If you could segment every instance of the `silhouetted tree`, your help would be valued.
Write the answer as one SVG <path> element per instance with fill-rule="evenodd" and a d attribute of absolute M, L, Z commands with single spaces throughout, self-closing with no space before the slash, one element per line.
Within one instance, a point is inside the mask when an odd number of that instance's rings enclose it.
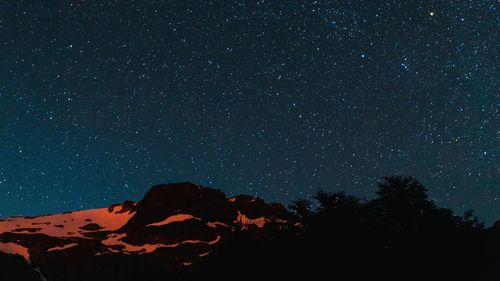
<path fill-rule="evenodd" d="M 368 201 L 363 201 L 356 197 L 340 192 L 331 193 L 319 190 L 314 197 L 314 203 L 304 199 L 293 200 L 289 207 L 293 212 L 300 227 L 299 231 L 294 230 L 277 232 L 275 236 L 257 239 L 241 228 L 206 259 L 201 264 L 194 272 L 197 278 L 228 276 L 228 280 L 236 276 L 248 280 L 266 279 L 266 277 L 278 276 L 282 279 L 296 280 L 297 276 L 307 274 L 307 279 L 370 280 L 492 280 L 480 278 L 483 267 L 489 268 L 491 272 L 500 272 L 494 267 L 500 265 L 500 232 L 485 232 L 484 226 L 471 211 L 465 212 L 463 216 L 455 216 L 451 210 L 439 207 L 428 197 L 426 188 L 413 177 L 392 176 L 383 178 L 378 185 L 376 197 Z"/>
<path fill-rule="evenodd" d="M 292 201 L 293 202 L 289 205 L 289 209 L 291 209 L 297 215 L 299 219 L 303 220 L 308 218 L 311 214 L 311 203 L 310 201 L 306 199 L 300 198 L 300 199 Z"/>
<path fill-rule="evenodd" d="M 326 231 L 325 234 L 332 234 L 328 232 L 334 232 L 335 235 L 340 235 L 344 232 L 352 232 L 352 228 L 358 226 L 362 216 L 363 209 L 359 199 L 353 196 L 347 195 L 343 192 L 328 193 L 320 189 L 314 197 L 318 201 L 319 205 L 314 217 L 310 218 L 310 221 L 318 228 L 322 228 Z"/>
<path fill-rule="evenodd" d="M 463 216 L 459 218 L 459 223 L 461 227 L 465 227 L 473 229 L 484 229 L 484 223 L 479 221 L 479 219 L 474 215 L 474 211 L 473 210 L 469 210 L 465 212 L 464 212 Z"/>
<path fill-rule="evenodd" d="M 332 193 L 328 193 L 320 189 L 314 197 L 320 204 L 319 212 L 332 212 L 336 210 L 342 210 L 359 208 L 359 199 L 353 196 L 349 196 L 342 192 Z"/>

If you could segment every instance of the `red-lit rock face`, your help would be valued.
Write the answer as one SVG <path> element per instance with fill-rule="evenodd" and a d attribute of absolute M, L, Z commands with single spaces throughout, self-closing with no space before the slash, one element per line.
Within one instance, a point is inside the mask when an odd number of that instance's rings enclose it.
<path fill-rule="evenodd" d="M 282 205 L 265 203 L 262 199 L 249 196 L 239 196 L 229 199 L 220 191 L 187 183 L 154 186 L 141 201 L 136 203 L 128 201 L 105 208 L 34 217 L 18 217 L 8 218 L 0 221 L 0 254 L 11 256 L 19 256 L 34 267 L 38 267 L 48 280 L 57 280 L 58 269 L 54 268 L 54 264 L 65 264 L 69 269 L 83 262 L 96 265 L 98 260 L 103 264 L 111 262 L 115 264 L 119 259 L 154 258 L 156 263 L 160 260 L 164 266 L 179 268 L 188 267 L 207 256 L 221 243 L 235 231 L 254 231 L 260 235 L 269 227 L 291 227 L 290 215 Z"/>

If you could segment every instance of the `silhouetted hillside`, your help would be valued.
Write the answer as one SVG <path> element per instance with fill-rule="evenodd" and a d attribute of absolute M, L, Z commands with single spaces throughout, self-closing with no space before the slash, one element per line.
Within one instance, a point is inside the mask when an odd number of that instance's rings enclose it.
<path fill-rule="evenodd" d="M 447 209 L 441 208 L 428 198 L 426 189 L 416 180 L 410 177 L 386 177 L 379 184 L 375 199 L 367 201 L 342 193 L 317 192 L 313 202 L 303 199 L 294 200 L 288 210 L 279 204 L 267 204 L 262 199 L 249 196 L 239 196 L 228 198 L 220 191 L 187 183 L 154 186 L 141 201 L 113 205 L 107 208 L 30 218 L 11 218 L 0 222 L 0 250 L 7 254 L 0 254 L 1 280 L 41 280 L 42 274 L 48 281 L 109 280 L 293 280 L 301 279 L 310 280 L 497 280 L 500 275 L 500 233 L 497 227 L 486 229 L 470 211 L 459 217 Z"/>
<path fill-rule="evenodd" d="M 243 278 L 247 280 L 257 280 L 278 276 L 286 280 L 296 280 L 297 276 L 306 276 L 305 280 L 323 280 L 325 276 L 332 280 L 497 280 L 498 275 L 491 274 L 491 270 L 497 268 L 498 251 L 492 251 L 491 246 L 499 244 L 500 238 L 493 230 L 488 230 L 469 212 L 461 216 L 455 216 L 450 210 L 437 207 L 427 196 L 425 188 L 417 181 L 410 177 L 389 177 L 380 182 L 376 199 L 364 201 L 344 193 L 328 193 L 320 190 L 315 197 L 320 208 L 311 209 L 312 202 L 301 198 L 290 205 L 302 227 L 297 230 L 282 231 L 277 235 L 260 240 L 256 240 L 240 231 L 233 239 L 222 245 L 218 254 L 202 261 L 199 266 L 192 269 L 201 277 L 209 275 L 213 277 L 225 275 L 238 276 L 244 272 Z"/>

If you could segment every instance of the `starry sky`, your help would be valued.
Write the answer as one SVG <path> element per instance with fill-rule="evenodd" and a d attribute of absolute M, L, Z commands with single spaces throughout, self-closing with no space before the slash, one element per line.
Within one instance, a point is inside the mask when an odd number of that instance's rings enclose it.
<path fill-rule="evenodd" d="M 1 1 L 0 24 L 0 216 L 47 213 L 104 206 L 127 199 L 139 200 L 152 184 L 188 181 L 219 188 L 230 195 L 246 193 L 281 202 L 312 195 L 320 188 L 370 198 L 380 177 L 394 174 L 411 175 L 423 182 L 438 205 L 452 208 L 459 213 L 474 208 L 482 220 L 491 221 L 500 218 L 500 144 L 499 35 L 500 19 L 497 0 L 409 1 L 228 1 L 127 1 L 20 1 Z"/>

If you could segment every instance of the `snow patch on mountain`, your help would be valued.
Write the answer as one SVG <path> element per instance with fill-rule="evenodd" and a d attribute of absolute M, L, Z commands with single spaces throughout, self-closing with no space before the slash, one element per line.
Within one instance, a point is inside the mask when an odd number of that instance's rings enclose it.
<path fill-rule="evenodd" d="M 213 251 L 211 249 L 210 251 L 203 253 L 202 253 L 197 256 L 201 257 L 204 257 L 208 255 Z"/>
<path fill-rule="evenodd" d="M 47 252 L 58 251 L 64 250 L 67 249 L 72 248 L 79 245 L 78 243 L 69 243 L 71 244 L 67 244 L 63 246 L 59 246 L 53 247 L 48 249 Z"/>
<path fill-rule="evenodd" d="M 110 252 L 114 252 L 113 248 L 117 248 L 117 246 L 122 248 L 120 252 L 128 254 L 146 254 L 151 253 L 160 248 L 171 248 L 179 246 L 183 244 L 198 244 L 198 243 L 210 245 L 214 245 L 220 241 L 221 237 L 218 235 L 215 239 L 211 241 L 195 240 L 185 240 L 181 242 L 177 243 L 169 244 L 146 244 L 139 246 L 129 244 L 123 241 L 122 239 L 126 238 L 127 234 L 111 234 L 104 240 L 100 242 L 104 245 L 110 247 Z M 102 252 L 98 254 L 103 254 Z"/>
<path fill-rule="evenodd" d="M 217 226 L 228 227 L 230 227 L 226 224 L 218 221 L 213 221 L 215 222 L 209 222 L 205 223 L 208 224 L 206 225 L 212 228 L 217 228 Z"/>
<path fill-rule="evenodd" d="M 189 214 L 175 214 L 177 215 L 173 215 L 160 222 L 150 224 L 146 225 L 147 227 L 156 226 L 161 226 L 169 224 L 175 222 L 179 222 L 191 219 L 199 220 L 203 220 L 201 219 L 193 216 Z"/>
<path fill-rule="evenodd" d="M 59 214 L 32 217 L 14 217 L 0 221 L 0 233 L 7 232 L 19 232 L 25 230 L 30 234 L 43 234 L 54 237 L 73 237 L 86 238 L 83 234 L 90 232 L 94 232 L 96 230 L 89 230 L 81 227 L 92 223 L 97 224 L 103 228 L 98 230 L 114 231 L 121 227 L 133 216 L 133 212 L 126 212 L 122 213 L 114 212 L 109 212 L 107 207 L 106 208 L 93 209 Z"/>
<path fill-rule="evenodd" d="M 29 252 L 29 249 L 18 244 L 9 242 L 10 243 L 4 243 L 0 242 L 0 252 L 7 253 L 5 254 L 19 255 L 23 257 L 28 264 L 32 264 L 31 263 Z"/>
<path fill-rule="evenodd" d="M 265 224 L 269 222 L 269 219 L 265 218 L 266 217 L 261 217 L 253 219 L 248 218 L 248 217 L 240 212 L 238 212 L 238 214 L 237 221 L 240 223 L 245 226 L 250 225 L 254 225 L 260 228 L 264 227 Z"/>

